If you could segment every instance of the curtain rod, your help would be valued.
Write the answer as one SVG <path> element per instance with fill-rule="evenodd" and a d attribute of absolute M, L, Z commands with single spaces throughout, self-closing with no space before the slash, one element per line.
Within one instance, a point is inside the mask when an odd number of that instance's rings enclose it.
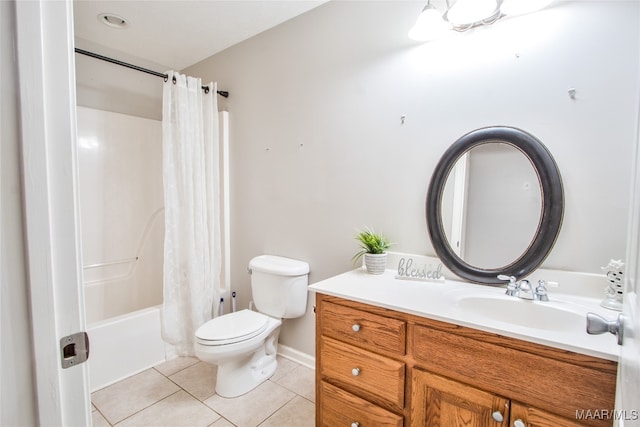
<path fill-rule="evenodd" d="M 161 77 L 165 79 L 165 81 L 168 79 L 168 75 L 163 73 L 158 72 L 144 68 L 131 64 L 111 58 L 92 52 L 77 48 L 75 48 L 75 52 L 81 54 L 108 62 L 125 67 L 139 71 L 156 76 Z M 222 91 L 218 90 L 217 93 L 221 96 L 226 98 L 230 95 L 228 91 Z M 207 94 L 209 91 L 209 86 L 202 86 L 202 88 Z"/>

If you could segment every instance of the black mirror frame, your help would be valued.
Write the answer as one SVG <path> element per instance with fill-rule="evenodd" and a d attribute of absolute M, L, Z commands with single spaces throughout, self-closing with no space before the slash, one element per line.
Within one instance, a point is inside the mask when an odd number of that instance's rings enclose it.
<path fill-rule="evenodd" d="M 547 148 L 534 136 L 520 129 L 502 126 L 494 126 L 475 130 L 461 137 L 446 150 L 436 167 L 429 184 L 426 203 L 426 216 L 429 235 L 435 251 L 442 262 L 456 275 L 475 283 L 495 285 L 505 283 L 496 278 L 500 274 L 523 278 L 539 267 L 551 251 L 560 232 L 564 210 L 564 197 L 562 181 L 558 167 Z M 449 245 L 443 226 L 441 206 L 443 191 L 450 172 L 456 162 L 465 152 L 479 145 L 496 142 L 506 143 L 520 150 L 531 162 L 539 179 L 542 195 L 542 211 L 539 223 L 533 240 L 521 256 L 508 265 L 493 269 L 486 269 L 470 265 L 460 258 Z"/>

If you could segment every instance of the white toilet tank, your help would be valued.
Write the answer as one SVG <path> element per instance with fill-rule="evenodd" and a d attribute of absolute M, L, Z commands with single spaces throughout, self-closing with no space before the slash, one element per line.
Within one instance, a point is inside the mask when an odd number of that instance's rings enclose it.
<path fill-rule="evenodd" d="M 293 318 L 302 316 L 305 312 L 307 303 L 309 264 L 303 261 L 272 255 L 261 255 L 252 259 L 249 264 L 251 275 L 251 285 L 254 304 L 259 312 L 277 318 Z"/>

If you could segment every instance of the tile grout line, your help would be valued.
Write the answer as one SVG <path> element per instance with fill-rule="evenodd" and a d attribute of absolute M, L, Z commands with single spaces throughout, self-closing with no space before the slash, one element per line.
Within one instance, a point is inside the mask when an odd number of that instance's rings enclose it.
<path fill-rule="evenodd" d="M 180 392 L 180 390 L 178 390 L 173 393 L 149 405 L 126 417 L 114 424 L 109 424 L 113 427 L 117 427 L 117 425 L 134 416 L 149 408 L 166 399 Z"/>
<path fill-rule="evenodd" d="M 101 417 L 105 420 L 110 427 L 113 427 L 113 425 L 106 417 L 98 408 L 92 401 L 92 404 L 95 409 L 95 411 L 99 413 Z"/>
<path fill-rule="evenodd" d="M 194 395 L 184 388 L 179 384 L 168 376 L 161 372 L 156 369 L 159 373 L 178 387 L 188 395 L 192 397 L 206 408 L 220 417 L 214 423 L 221 419 L 225 419 L 222 414 L 220 414 L 208 405 L 204 403 L 204 401 L 216 395 L 216 393 L 212 394 L 213 395 L 207 397 L 203 400 Z M 201 362 L 197 362 L 190 365 L 171 374 L 174 375 L 186 369 L 195 365 Z M 229 422 L 233 425 L 235 424 Z"/>
<path fill-rule="evenodd" d="M 205 400 L 209 399 L 217 394 L 215 392 L 210 396 L 207 397 L 202 400 L 185 389 L 179 384 L 167 375 L 163 373 L 156 369 L 156 370 L 168 380 L 170 381 L 186 393 L 200 403 L 209 410 L 220 417 L 214 423 L 221 419 L 223 419 L 231 424 L 235 426 L 235 424 L 230 421 L 216 411 L 204 402 Z M 205 362 L 198 361 L 171 374 L 174 375 L 195 365 L 199 363 L 203 363 Z"/>
<path fill-rule="evenodd" d="M 165 377 L 166 379 L 170 381 L 190 396 L 192 397 L 214 412 L 222 417 L 222 415 L 217 413 L 217 412 L 203 402 L 206 400 L 216 395 L 216 393 L 212 394 L 212 395 L 207 397 L 203 400 L 202 400 L 185 389 L 182 386 L 172 379 L 166 376 Z"/>
<path fill-rule="evenodd" d="M 293 391 L 294 396 L 287 400 L 283 405 L 279 407 L 271 413 L 259 423 L 256 427 L 258 427 L 262 425 L 274 415 L 279 411 L 284 408 L 284 407 L 298 396 L 298 394 L 294 392 Z M 274 382 L 274 384 L 278 384 L 276 383 Z"/>
<path fill-rule="evenodd" d="M 163 398 L 158 400 L 128 416 L 114 423 L 111 423 L 104 414 L 100 411 L 96 405 L 92 402 L 93 405 L 100 414 L 104 419 L 111 427 L 115 427 L 127 419 L 132 417 L 143 411 L 172 396 L 181 391 L 183 391 L 205 406 L 205 407 L 213 412 L 223 418 L 221 414 L 219 414 L 211 408 L 198 398 L 186 390 L 181 386 L 170 378 L 167 375 L 160 371 L 154 366 L 148 369 L 154 370 L 161 375 L 166 379 L 178 387 L 178 390 Z M 198 363 L 197 362 L 175 372 L 170 375 L 176 374 Z"/>
<path fill-rule="evenodd" d="M 298 366 L 297 366 L 288 372 L 276 381 L 275 381 L 270 378 L 269 381 L 271 381 L 276 384 L 290 391 L 313 404 L 315 406 L 316 402 L 299 393 L 298 391 L 286 386 L 286 385 L 280 383 L 280 381 L 287 377 L 287 376 L 292 375 L 295 371 L 297 369 L 301 367 L 308 369 L 310 369 L 304 366 L 305 365 L 298 364 Z M 314 383 L 315 381 L 315 376 L 314 378 Z"/>
<path fill-rule="evenodd" d="M 197 361 L 174 372 L 169 375 L 174 375 L 187 369 L 201 362 L 202 361 L 198 360 Z M 169 377 L 169 376 L 160 371 L 157 367 L 163 364 L 167 363 L 168 362 L 164 362 L 159 364 L 152 367 L 150 368 L 155 370 L 159 373 L 167 378 Z"/>

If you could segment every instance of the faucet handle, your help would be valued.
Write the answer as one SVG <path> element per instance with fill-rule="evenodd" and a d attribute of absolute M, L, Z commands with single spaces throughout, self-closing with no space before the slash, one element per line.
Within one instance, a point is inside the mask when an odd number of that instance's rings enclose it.
<path fill-rule="evenodd" d="M 517 280 L 515 276 L 503 275 L 505 274 L 499 274 L 497 277 L 499 280 L 508 281 L 515 283 Z"/>
<path fill-rule="evenodd" d="M 549 301 L 548 297 L 547 288 L 547 281 L 545 280 L 539 280 L 538 283 L 537 287 L 535 289 L 534 296 L 535 294 L 535 299 L 541 301 Z"/>
<path fill-rule="evenodd" d="M 548 287 L 558 287 L 559 283 L 557 282 L 540 279 L 534 293 L 535 295 L 535 299 L 541 301 L 549 301 L 548 296 Z"/>
<path fill-rule="evenodd" d="M 500 280 L 509 281 L 508 285 L 507 283 L 506 295 L 513 296 L 517 295 L 517 290 L 518 286 L 517 283 L 517 279 L 515 276 L 511 276 L 501 274 L 496 277 Z"/>

